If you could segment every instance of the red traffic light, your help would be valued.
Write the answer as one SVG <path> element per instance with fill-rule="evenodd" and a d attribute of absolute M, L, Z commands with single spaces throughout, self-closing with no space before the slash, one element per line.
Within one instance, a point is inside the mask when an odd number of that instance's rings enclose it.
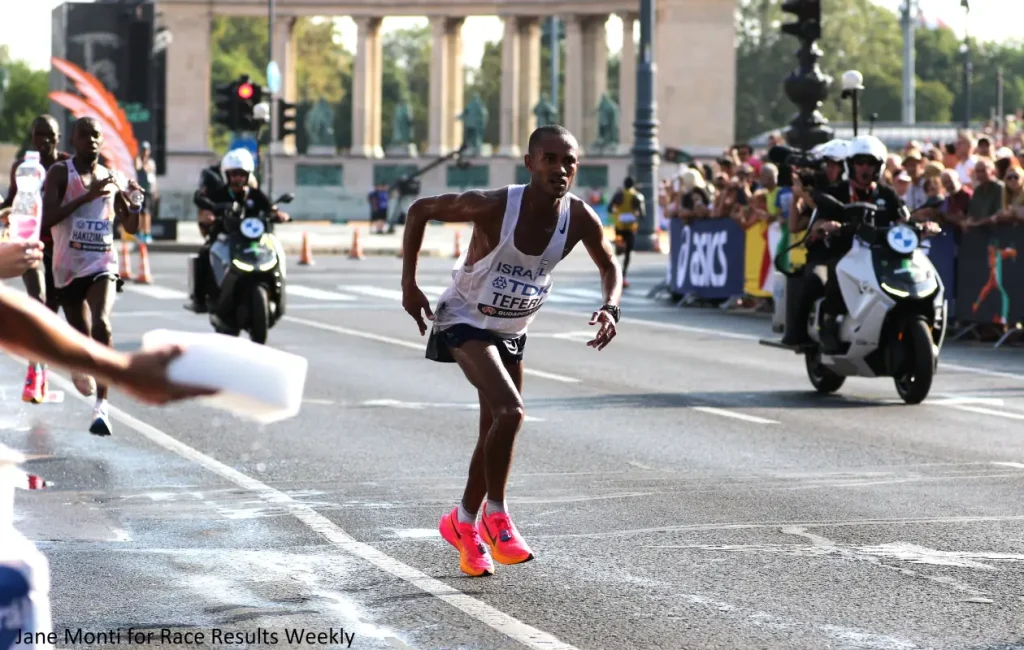
<path fill-rule="evenodd" d="M 237 94 L 241 98 L 247 100 L 254 96 L 254 89 L 251 83 L 244 83 L 238 86 Z"/>

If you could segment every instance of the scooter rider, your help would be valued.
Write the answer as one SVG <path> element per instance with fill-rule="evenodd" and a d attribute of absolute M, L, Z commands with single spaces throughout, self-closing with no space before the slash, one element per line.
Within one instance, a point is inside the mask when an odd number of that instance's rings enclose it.
<path fill-rule="evenodd" d="M 214 204 L 237 202 L 242 205 L 246 215 L 270 212 L 274 215 L 273 220 L 278 223 L 290 221 L 290 216 L 286 213 L 278 210 L 264 193 L 255 186 L 253 173 L 255 169 L 255 162 L 250 151 L 246 149 L 240 148 L 228 152 L 219 165 L 227 180 L 227 185 L 213 186 L 208 185 L 196 192 L 194 199 L 201 211 L 210 215 L 205 218 L 207 225 L 206 240 L 199 252 L 195 270 L 194 285 L 191 309 L 197 313 L 207 312 L 206 299 L 206 290 L 210 272 L 209 250 L 220 231 L 220 219 L 198 205 L 199 198 L 205 198 Z"/>
<path fill-rule="evenodd" d="M 880 175 L 888 155 L 887 147 L 877 138 L 871 135 L 854 137 L 849 143 L 846 154 L 848 179 L 822 191 L 844 205 L 855 203 L 869 203 L 878 207 L 873 219 L 876 226 L 910 221 L 910 211 L 893 189 L 879 183 Z M 808 239 L 808 265 L 827 266 L 827 277 L 823 287 L 824 297 L 822 308 L 821 339 L 826 353 L 835 353 L 840 346 L 838 318 L 845 312 L 845 306 L 836 275 L 836 266 L 854 244 L 852 234 L 836 234 L 845 220 L 845 214 L 824 201 L 817 201 L 818 214 L 814 220 Z M 939 225 L 929 221 L 923 224 L 926 233 L 940 233 Z M 812 293 L 814 282 L 809 282 L 804 292 Z M 813 302 L 815 296 L 808 301 Z"/>

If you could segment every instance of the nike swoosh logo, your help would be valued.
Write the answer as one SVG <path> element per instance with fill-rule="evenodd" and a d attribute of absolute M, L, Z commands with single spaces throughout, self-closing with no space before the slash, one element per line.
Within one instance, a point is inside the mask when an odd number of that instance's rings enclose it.
<path fill-rule="evenodd" d="M 569 219 L 567 218 L 561 229 L 559 230 L 559 234 L 565 234 Z"/>

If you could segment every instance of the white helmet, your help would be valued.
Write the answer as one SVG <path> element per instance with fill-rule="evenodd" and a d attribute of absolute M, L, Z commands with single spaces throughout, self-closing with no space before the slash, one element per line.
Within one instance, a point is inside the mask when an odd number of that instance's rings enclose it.
<path fill-rule="evenodd" d="M 824 144 L 820 155 L 825 159 L 835 162 L 842 162 L 847 159 L 850 142 L 842 139 L 834 139 Z"/>
<path fill-rule="evenodd" d="M 888 157 L 888 151 L 885 145 L 875 136 L 868 135 L 864 136 L 857 136 L 850 141 L 847 148 L 846 156 L 849 161 L 856 157 L 869 156 L 877 161 L 879 165 L 883 165 Z"/>
<path fill-rule="evenodd" d="M 226 174 L 230 170 L 242 169 L 251 175 L 255 170 L 255 162 L 251 153 L 248 149 L 238 148 L 230 151 L 224 156 L 221 162 L 221 171 Z"/>

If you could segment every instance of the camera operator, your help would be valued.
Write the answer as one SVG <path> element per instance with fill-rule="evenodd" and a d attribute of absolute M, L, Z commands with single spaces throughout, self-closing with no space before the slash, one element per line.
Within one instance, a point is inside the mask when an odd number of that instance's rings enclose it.
<path fill-rule="evenodd" d="M 893 189 L 879 183 L 880 175 L 889 153 L 882 142 L 873 136 L 857 136 L 850 143 L 847 153 L 849 179 L 823 191 L 843 205 L 861 202 L 878 206 L 879 210 L 874 216 L 875 225 L 881 225 L 910 220 L 909 210 Z M 840 230 L 845 220 L 844 213 L 821 203 L 809 236 L 808 250 L 815 249 L 814 259 L 827 258 L 827 276 L 825 280 L 821 338 L 827 353 L 833 353 L 839 347 L 838 318 L 846 309 L 836 275 L 836 265 L 853 245 L 853 238 L 849 235 L 825 237 Z M 936 233 L 941 229 L 933 222 L 927 222 L 927 232 Z"/>

